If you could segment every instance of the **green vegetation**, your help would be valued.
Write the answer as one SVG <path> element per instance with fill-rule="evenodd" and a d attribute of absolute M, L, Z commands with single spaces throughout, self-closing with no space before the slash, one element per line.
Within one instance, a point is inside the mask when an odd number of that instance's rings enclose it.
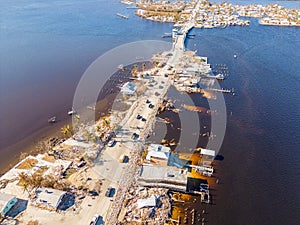
<path fill-rule="evenodd" d="M 69 125 L 65 125 L 62 129 L 61 127 L 61 132 L 63 133 L 65 137 L 69 137 L 73 134 L 72 130 Z"/>

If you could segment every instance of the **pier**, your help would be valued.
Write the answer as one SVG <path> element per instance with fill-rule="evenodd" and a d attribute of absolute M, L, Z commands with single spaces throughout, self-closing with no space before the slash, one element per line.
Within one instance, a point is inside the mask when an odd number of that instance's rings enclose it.
<path fill-rule="evenodd" d="M 216 92 L 229 93 L 234 93 L 234 91 L 229 89 L 220 89 L 208 88 L 207 90 Z"/>

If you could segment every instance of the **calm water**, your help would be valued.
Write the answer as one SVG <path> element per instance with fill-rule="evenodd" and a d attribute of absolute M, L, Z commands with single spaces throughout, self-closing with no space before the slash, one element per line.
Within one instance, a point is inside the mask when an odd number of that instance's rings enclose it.
<path fill-rule="evenodd" d="M 1 1 L 0 16 L 1 31 L 0 35 L 1 73 L 0 103 L 1 107 L 0 116 L 1 125 L 0 132 L 0 166 L 7 162 L 7 158 L 15 157 L 15 153 L 22 151 L 22 144 L 12 148 L 6 148 L 31 135 L 38 133 L 43 127 L 43 133 L 50 129 L 47 120 L 55 114 L 60 121 L 65 119 L 67 111 L 71 108 L 73 95 L 78 82 L 86 68 L 97 58 L 105 52 L 117 46 L 134 41 L 160 39 L 162 34 L 171 30 L 172 25 L 155 23 L 143 20 L 133 14 L 133 10 L 126 9 L 126 6 L 117 1 L 99 0 L 90 0 L 86 1 L 70 0 L 41 1 L 37 0 L 23 1 L 15 0 L 11 1 Z M 128 20 L 123 19 L 116 16 L 118 12 L 129 16 Z M 40 136 L 36 135 L 35 140 Z"/>
<path fill-rule="evenodd" d="M 226 136 L 220 153 L 225 159 L 217 163 L 217 175 L 220 182 L 213 194 L 214 204 L 206 207 L 207 224 L 245 225 L 250 224 L 299 224 L 300 198 L 300 155 L 299 151 L 300 141 L 299 129 L 300 125 L 300 29 L 296 28 L 260 26 L 254 18 L 250 27 L 233 27 L 224 29 L 202 30 L 193 30 L 197 37 L 186 44 L 190 50 L 198 49 L 198 53 L 208 57 L 211 64 L 225 63 L 229 67 L 230 77 L 220 84 L 226 88 L 234 87 L 237 93 L 235 97 L 225 95 L 228 117 Z M 73 94 L 80 77 L 90 63 L 107 50 L 124 43 L 138 40 L 157 39 L 165 32 L 170 32 L 172 25 L 151 22 L 135 17 L 132 11 L 126 10 L 126 6 L 114 1 L 102 0 L 78 1 L 74 0 L 70 1 L 64 0 L 47 2 L 41 1 L 11 1 L 3 0 L 1 4 L 0 13 L 1 23 L 0 42 L 1 61 L 0 116 L 1 125 L 0 136 L 0 166 L 23 149 L 7 147 L 42 129 L 50 129 L 46 121 L 52 114 L 63 120 L 71 106 Z M 117 11 L 130 16 L 129 20 L 124 20 L 115 16 Z M 206 102 L 198 96 L 192 96 L 196 103 L 202 105 Z M 299 3 L 292 2 L 292 7 L 300 8 Z M 236 60 L 232 58 L 235 53 L 239 56 Z"/>

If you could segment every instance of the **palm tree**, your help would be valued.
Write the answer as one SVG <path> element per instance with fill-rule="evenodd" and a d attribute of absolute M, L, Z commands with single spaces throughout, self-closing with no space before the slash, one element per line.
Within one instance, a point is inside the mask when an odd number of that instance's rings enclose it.
<path fill-rule="evenodd" d="M 110 120 L 106 118 L 103 118 L 102 122 L 102 126 L 105 128 L 108 128 L 110 125 Z"/>
<path fill-rule="evenodd" d="M 136 71 L 133 69 L 131 71 L 131 75 L 134 76 Z"/>
<path fill-rule="evenodd" d="M 27 191 L 28 195 L 30 195 L 30 193 L 28 189 L 29 183 L 30 183 L 30 179 L 29 179 L 28 175 L 23 172 L 22 172 L 18 174 L 19 178 L 19 181 L 21 185 L 22 186 L 24 191 Z"/>
<path fill-rule="evenodd" d="M 99 132 L 101 131 L 101 127 L 100 126 L 96 126 L 96 131 Z"/>
<path fill-rule="evenodd" d="M 144 72 L 146 65 L 144 62 L 142 65 L 142 71 Z"/>
<path fill-rule="evenodd" d="M 61 127 L 61 131 L 64 135 L 66 137 L 72 134 L 72 133 L 71 129 L 69 125 L 64 126 L 62 129 Z"/>

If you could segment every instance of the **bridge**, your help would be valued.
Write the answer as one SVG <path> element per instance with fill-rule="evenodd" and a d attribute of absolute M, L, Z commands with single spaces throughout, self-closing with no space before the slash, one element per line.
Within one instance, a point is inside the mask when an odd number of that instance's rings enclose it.
<path fill-rule="evenodd" d="M 181 25 L 180 28 L 175 37 L 173 37 L 173 50 L 172 48 L 173 53 L 173 57 L 172 57 L 169 59 L 168 64 L 173 64 L 176 62 L 178 62 L 178 60 L 182 54 L 185 50 L 185 41 L 190 30 L 195 26 L 196 20 L 197 11 L 199 10 L 201 1 L 202 0 L 198 0 L 192 12 L 190 17 L 185 24 Z"/>

